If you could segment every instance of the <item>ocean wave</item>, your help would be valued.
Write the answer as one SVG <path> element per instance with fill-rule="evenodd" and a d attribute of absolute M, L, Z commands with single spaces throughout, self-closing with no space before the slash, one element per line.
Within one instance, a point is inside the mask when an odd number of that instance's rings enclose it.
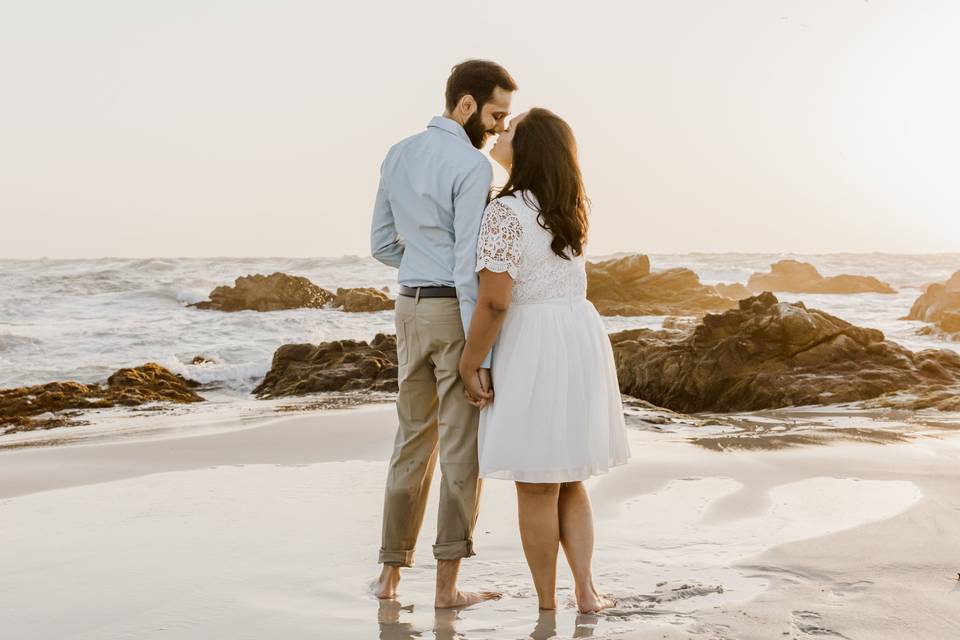
<path fill-rule="evenodd" d="M 0 352 L 10 351 L 27 346 L 37 346 L 41 344 L 41 340 L 34 337 L 15 334 L 7 332 L 0 332 Z"/>
<path fill-rule="evenodd" d="M 265 377 L 270 365 L 270 361 L 258 362 L 226 363 L 219 361 L 216 354 L 201 354 L 213 361 L 195 365 L 176 356 L 170 356 L 157 362 L 173 372 L 206 385 L 221 385 L 233 391 L 244 393 L 248 393 Z"/>
<path fill-rule="evenodd" d="M 148 271 L 150 272 L 157 271 L 161 272 L 168 271 L 178 268 L 178 260 L 174 259 L 151 258 L 132 261 L 129 267 L 139 271 Z"/>
<path fill-rule="evenodd" d="M 174 298 L 178 303 L 185 304 L 190 304 L 202 301 L 208 299 L 210 288 L 202 288 L 196 287 L 192 288 L 179 290 L 174 294 Z"/>
<path fill-rule="evenodd" d="M 180 296 L 181 291 L 174 287 L 170 286 L 163 286 L 156 288 L 152 288 L 123 291 L 117 298 L 124 301 L 135 300 L 143 300 L 158 301 L 181 304 Z"/>

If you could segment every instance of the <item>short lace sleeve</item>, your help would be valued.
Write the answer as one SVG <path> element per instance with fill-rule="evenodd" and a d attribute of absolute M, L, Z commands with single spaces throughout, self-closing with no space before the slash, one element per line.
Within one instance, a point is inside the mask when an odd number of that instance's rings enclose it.
<path fill-rule="evenodd" d="M 522 252 L 523 231 L 520 220 L 513 208 L 496 198 L 488 205 L 483 214 L 478 241 L 476 271 L 487 269 L 497 273 L 508 272 L 513 279 L 517 278 Z"/>

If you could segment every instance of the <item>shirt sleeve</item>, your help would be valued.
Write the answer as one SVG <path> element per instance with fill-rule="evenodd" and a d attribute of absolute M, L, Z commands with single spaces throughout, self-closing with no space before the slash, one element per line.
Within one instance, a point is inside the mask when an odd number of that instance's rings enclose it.
<path fill-rule="evenodd" d="M 386 265 L 396 268 L 400 267 L 405 247 L 403 239 L 398 235 L 395 220 L 389 199 L 383 169 L 381 165 L 381 173 L 373 211 L 371 230 L 371 253 L 374 258 Z"/>
<path fill-rule="evenodd" d="M 498 199 L 493 201 L 487 206 L 482 219 L 478 241 L 476 272 L 485 269 L 498 273 L 506 272 L 515 280 L 519 271 L 522 253 L 523 230 L 517 214 L 509 205 Z"/>
<path fill-rule="evenodd" d="M 480 225 L 492 181 L 492 167 L 485 158 L 468 172 L 455 190 L 454 201 L 454 216 L 455 250 L 454 281 L 460 306 L 461 317 L 465 335 L 469 335 L 469 326 L 477 300 L 478 282 L 476 271 L 476 251 Z M 488 352 L 482 366 L 487 369 L 490 365 L 490 355 Z"/>

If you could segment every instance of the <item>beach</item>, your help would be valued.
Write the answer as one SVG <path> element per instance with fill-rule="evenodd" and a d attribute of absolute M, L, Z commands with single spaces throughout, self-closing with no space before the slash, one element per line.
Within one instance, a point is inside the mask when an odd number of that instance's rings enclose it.
<path fill-rule="evenodd" d="M 55 429 L 41 445 L 0 448 L 0 625 L 10 637 L 61 638 L 264 638 L 638 638 L 953 638 L 960 632 L 960 434 L 944 431 L 889 444 L 841 441 L 819 446 L 717 450 L 694 444 L 686 432 L 630 429 L 631 463 L 588 482 L 596 517 L 595 577 L 599 588 L 617 599 L 617 607 L 601 616 L 579 616 L 572 604 L 572 579 L 561 559 L 558 611 L 540 614 L 519 543 L 514 492 L 511 483 L 486 480 L 475 538 L 477 556 L 463 562 L 462 588 L 502 590 L 504 599 L 455 612 L 434 609 L 432 544 L 436 516 L 434 495 L 421 533 L 415 567 L 404 572 L 397 601 L 377 601 L 367 589 L 377 570 L 383 483 L 395 427 L 394 408 L 390 403 L 352 409 L 301 413 L 210 428 L 179 428 L 112 438 L 107 435 L 57 447 Z"/>

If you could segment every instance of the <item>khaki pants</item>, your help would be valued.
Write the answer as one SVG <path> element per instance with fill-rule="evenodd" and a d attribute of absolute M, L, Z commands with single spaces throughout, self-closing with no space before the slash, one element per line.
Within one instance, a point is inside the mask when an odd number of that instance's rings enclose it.
<path fill-rule="evenodd" d="M 428 492 L 438 456 L 440 461 L 441 481 L 436 543 L 433 548 L 435 558 L 451 560 L 473 556 L 472 534 L 476 521 L 481 483 L 478 479 L 477 438 L 479 411 L 467 402 L 458 373 L 459 360 L 465 341 L 457 298 L 411 298 L 399 295 L 396 306 L 396 317 L 399 371 L 399 393 L 397 401 L 399 424 L 386 483 L 380 563 L 412 567 L 416 541 L 423 519 Z"/>

